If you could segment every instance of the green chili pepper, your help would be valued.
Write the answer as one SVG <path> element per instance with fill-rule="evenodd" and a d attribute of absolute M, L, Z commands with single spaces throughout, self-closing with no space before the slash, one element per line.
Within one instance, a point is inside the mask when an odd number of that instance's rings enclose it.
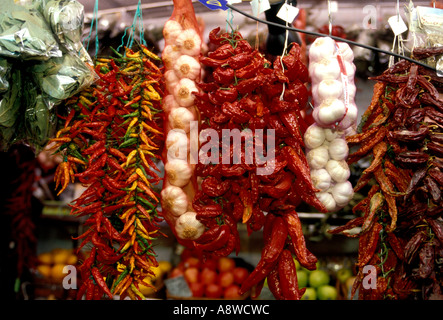
<path fill-rule="evenodd" d="M 124 148 L 132 145 L 137 143 L 138 141 L 138 139 L 136 138 L 130 138 L 124 141 L 124 142 L 120 144 L 118 148 L 121 149 L 119 148 Z"/>

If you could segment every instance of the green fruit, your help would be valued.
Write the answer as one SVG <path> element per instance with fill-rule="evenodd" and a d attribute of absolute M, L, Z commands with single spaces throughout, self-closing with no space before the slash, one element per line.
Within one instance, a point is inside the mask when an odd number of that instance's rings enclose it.
<path fill-rule="evenodd" d="M 317 294 L 315 289 L 311 287 L 307 287 L 305 293 L 302 295 L 301 300 L 316 300 L 317 298 Z"/>
<path fill-rule="evenodd" d="M 307 287 L 308 283 L 308 277 L 309 277 L 307 272 L 303 270 L 297 270 L 297 277 L 299 288 L 302 288 Z"/>
<path fill-rule="evenodd" d="M 330 285 L 322 285 L 324 286 L 320 286 L 317 290 L 318 299 L 321 300 L 336 300 L 338 294 L 336 288 Z"/>
<path fill-rule="evenodd" d="M 351 277 L 352 275 L 352 271 L 350 269 L 344 268 L 337 271 L 337 279 L 338 279 L 340 283 L 345 283 L 347 279 Z"/>
<path fill-rule="evenodd" d="M 296 270 L 300 270 L 301 266 L 299 262 L 296 258 L 293 258 L 296 268 Z"/>
<path fill-rule="evenodd" d="M 329 275 L 326 271 L 322 270 L 314 270 L 310 272 L 309 277 L 309 284 L 311 287 L 316 288 L 320 287 L 320 286 L 329 284 L 330 280 L 330 276 Z"/>

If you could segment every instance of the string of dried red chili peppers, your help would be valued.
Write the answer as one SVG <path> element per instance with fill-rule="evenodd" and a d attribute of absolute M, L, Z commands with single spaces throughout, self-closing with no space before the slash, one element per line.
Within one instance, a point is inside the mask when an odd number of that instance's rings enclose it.
<path fill-rule="evenodd" d="M 362 118 L 359 133 L 346 139 L 350 145 L 360 145 L 359 149 L 350 155 L 348 162 L 353 163 L 371 154 L 372 158 L 370 166 L 365 169 L 355 187 L 355 191 L 369 189 L 368 196 L 353 208 L 354 213 L 363 215 L 330 232 L 335 233 L 345 233 L 353 227 L 361 226 L 361 232 L 353 236 L 359 236 L 358 266 L 359 270 L 352 292 L 353 296 L 359 288 L 359 299 L 414 299 L 442 298 L 442 286 L 440 281 L 442 273 L 443 241 L 443 225 L 441 218 L 443 211 L 441 196 L 443 183 L 442 164 L 443 148 L 442 143 L 443 113 L 443 104 L 437 88 L 441 88 L 442 80 L 428 70 L 406 61 L 400 61 L 387 70 L 381 75 L 373 78 L 376 82 L 372 101 Z M 362 287 L 363 269 L 365 265 L 374 265 L 377 271 L 376 288 Z M 434 50 L 418 49 L 413 52 L 417 59 L 436 54 Z"/>
<path fill-rule="evenodd" d="M 144 299 L 143 295 L 138 289 L 140 284 L 151 286 L 143 280 L 153 274 L 150 268 L 158 266 L 152 246 L 152 242 L 159 233 L 157 206 L 159 202 L 159 196 L 152 188 L 162 179 L 158 177 L 159 170 L 155 164 L 163 143 L 163 137 L 159 124 L 162 117 L 160 104 L 163 96 L 163 86 L 162 73 L 157 64 L 161 59 L 140 44 L 140 49 L 136 52 L 126 47 L 124 56 L 116 52 L 117 57 L 96 59 L 95 71 L 99 78 L 93 86 L 68 101 L 65 106 L 70 111 L 65 120 L 65 125 L 52 140 L 55 144 L 54 148 L 64 156 L 64 161 L 58 166 L 55 178 L 57 185 L 61 185 L 60 194 L 70 182 L 77 180 L 88 188 L 71 204 L 71 214 L 81 217 L 88 216 L 84 224 L 89 229 L 77 238 L 82 240 L 79 250 L 87 244 L 92 245 L 91 253 L 80 267 L 82 283 L 77 296 L 80 300 L 83 295 L 88 299 L 100 299 L 105 294 L 112 299 L 113 295 L 128 296 L 132 299 Z"/>
<path fill-rule="evenodd" d="M 198 84 L 200 92 L 196 94 L 196 104 L 201 114 L 202 123 L 201 130 L 208 128 L 218 131 L 219 145 L 219 158 L 209 164 L 198 162 L 195 172 L 202 180 L 200 189 L 196 194 L 192 205 L 198 218 L 208 229 L 200 238 L 194 241 L 196 249 L 207 255 L 226 256 L 234 250 L 240 251 L 240 241 L 237 226 L 238 221 L 246 224 L 249 234 L 263 228 L 264 244 L 261 260 L 240 289 L 242 293 L 256 287 L 254 295 L 259 295 L 266 277 L 273 293 L 277 299 L 299 299 L 303 293 L 298 287 L 293 254 L 303 266 L 311 270 L 315 269 L 317 259 L 306 247 L 301 224 L 295 209 L 303 201 L 323 212 L 325 208 L 315 196 L 316 190 L 311 181 L 309 169 L 303 150 L 303 134 L 307 127 L 300 113 L 308 102 L 308 93 L 304 83 L 308 81 L 308 70 L 300 59 L 300 47 L 294 43 L 288 54 L 278 58 L 271 64 L 236 31 L 221 34 L 219 27 L 209 33 L 210 46 L 216 47 L 199 61 L 209 69 L 208 76 L 203 83 Z M 273 151 L 275 156 L 272 160 L 273 169 L 267 174 L 258 174 L 257 168 L 271 167 L 271 163 L 262 163 L 256 158 L 248 162 L 247 157 L 248 148 L 263 149 L 265 154 Z M 225 129 L 242 132 L 241 147 L 235 151 L 233 144 L 223 146 L 223 133 Z M 248 140 L 248 134 L 256 135 L 258 129 L 264 129 L 263 139 Z M 267 139 L 275 139 L 273 150 L 267 150 Z M 222 156 L 225 147 L 229 148 L 229 163 Z M 200 146 L 200 151 L 204 150 L 207 141 Z M 234 157 L 241 159 L 240 163 L 235 163 Z"/>

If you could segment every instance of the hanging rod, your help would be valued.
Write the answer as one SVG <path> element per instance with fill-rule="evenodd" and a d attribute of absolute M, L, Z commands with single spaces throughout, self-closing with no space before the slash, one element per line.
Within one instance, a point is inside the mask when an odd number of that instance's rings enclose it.
<path fill-rule="evenodd" d="M 358 46 L 372 51 L 376 51 L 382 53 L 406 60 L 428 69 L 433 70 L 431 71 L 438 72 L 435 68 L 411 58 L 392 52 L 371 46 L 363 44 L 353 41 L 332 35 L 328 35 L 312 31 L 309 31 L 297 28 L 291 27 L 287 27 L 284 25 L 272 22 L 267 21 L 253 16 L 253 15 L 249 14 L 238 9 L 231 5 L 227 4 L 227 7 L 245 16 L 258 22 L 282 28 L 288 30 L 307 34 L 312 36 L 319 37 L 329 37 L 337 41 L 341 42 L 345 42 L 351 45 Z"/>

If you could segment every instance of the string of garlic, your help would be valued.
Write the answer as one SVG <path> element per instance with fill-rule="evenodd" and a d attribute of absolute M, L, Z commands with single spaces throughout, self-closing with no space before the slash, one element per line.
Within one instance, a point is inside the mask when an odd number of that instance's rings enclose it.
<path fill-rule="evenodd" d="M 316 196 L 330 212 L 337 211 L 347 205 L 354 195 L 352 185 L 349 181 L 350 170 L 346 161 L 349 151 L 345 138 L 347 133 L 355 130 L 357 123 L 357 115 L 358 111 L 355 101 L 356 88 L 354 83 L 355 67 L 353 63 L 354 55 L 348 44 L 335 42 L 332 38 L 322 37 L 313 42 L 309 50 L 309 73 L 312 81 L 313 109 L 313 117 L 315 121 L 306 131 L 304 136 L 307 158 L 311 171 L 311 178 L 319 191 Z"/>
<path fill-rule="evenodd" d="M 167 115 L 166 122 L 166 138 L 165 145 L 167 157 L 165 161 L 165 185 L 161 193 L 162 207 L 169 224 L 173 227 L 178 238 L 185 240 L 196 240 L 204 231 L 204 225 L 196 219 L 196 213 L 187 210 L 193 210 L 191 205 L 193 196 L 191 180 L 194 168 L 189 162 L 190 152 L 190 141 L 189 136 L 192 121 L 196 120 L 194 104 L 194 93 L 198 91 L 195 81 L 201 77 L 201 68 L 198 58 L 201 51 L 202 41 L 197 31 L 191 28 L 184 28 L 183 25 L 171 18 L 165 23 L 163 31 L 165 46 L 162 55 L 165 68 L 165 82 L 168 93 L 163 102 L 163 109 Z"/>

